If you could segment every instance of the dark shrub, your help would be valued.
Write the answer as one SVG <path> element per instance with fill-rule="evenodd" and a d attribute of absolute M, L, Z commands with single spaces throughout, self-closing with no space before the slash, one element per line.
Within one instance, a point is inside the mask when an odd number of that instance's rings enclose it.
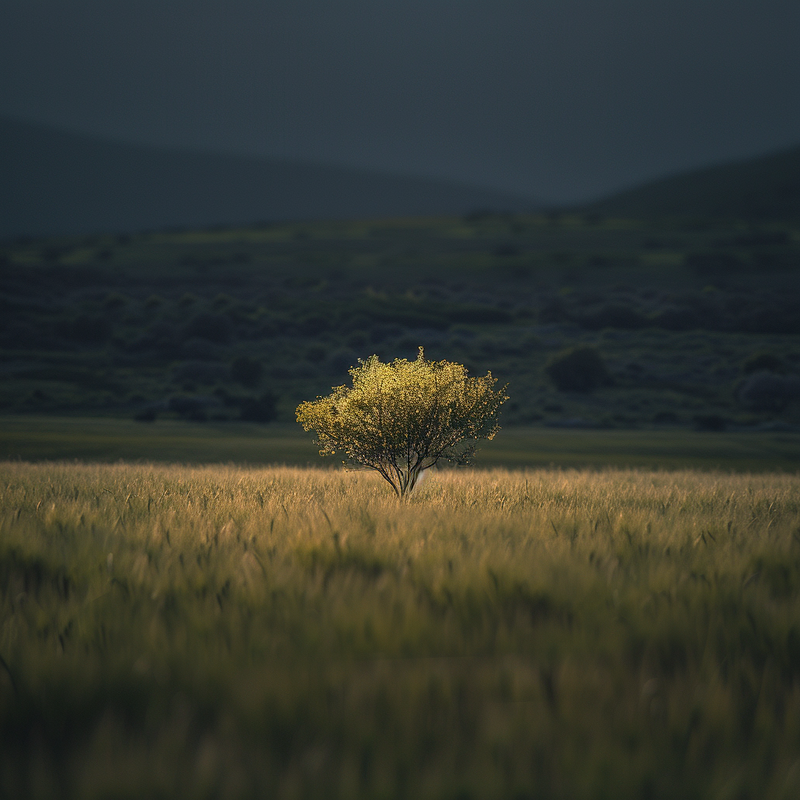
<path fill-rule="evenodd" d="M 370 328 L 373 323 L 372 316 L 362 312 L 357 312 L 344 316 L 338 328 L 342 328 L 348 331 L 353 331 L 361 333 L 366 333 Z"/>
<path fill-rule="evenodd" d="M 697 312 L 690 308 L 681 306 L 667 306 L 654 314 L 651 318 L 651 322 L 654 326 L 671 331 L 680 331 L 691 330 L 702 327 L 701 320 Z"/>
<path fill-rule="evenodd" d="M 750 374 L 765 371 L 775 373 L 781 373 L 785 371 L 785 366 L 782 360 L 773 354 L 767 352 L 763 352 L 752 355 L 743 362 L 742 369 L 745 374 Z"/>
<path fill-rule="evenodd" d="M 196 295 L 187 292 L 182 295 L 178 301 L 178 306 L 182 308 L 187 308 L 193 305 L 199 301 Z"/>
<path fill-rule="evenodd" d="M 734 244 L 746 247 L 763 247 L 778 246 L 786 244 L 789 240 L 789 235 L 787 231 L 761 231 L 756 230 L 740 235 L 733 240 Z"/>
<path fill-rule="evenodd" d="M 755 411 L 766 411 L 777 412 L 783 410 L 792 400 L 800 400 L 800 378 L 794 376 L 780 375 L 770 372 L 763 371 L 754 373 L 741 385 L 738 393 L 739 399 L 743 405 Z"/>
<path fill-rule="evenodd" d="M 277 415 L 276 407 L 277 399 L 271 392 L 267 392 L 256 398 L 245 398 L 241 400 L 240 405 L 241 410 L 240 414 L 242 421 L 259 422 L 266 423 L 275 419 Z"/>
<path fill-rule="evenodd" d="M 346 337 L 345 342 L 350 348 L 363 349 L 369 342 L 369 337 L 365 331 L 360 330 L 356 330 Z"/>
<path fill-rule="evenodd" d="M 112 324 L 105 316 L 92 314 L 81 314 L 65 326 L 64 333 L 74 341 L 89 344 L 102 344 L 110 338 L 112 331 Z"/>
<path fill-rule="evenodd" d="M 695 415 L 693 419 L 695 430 L 713 432 L 720 432 L 725 430 L 726 426 L 726 421 L 720 416 L 716 414 Z"/>
<path fill-rule="evenodd" d="M 316 336 L 330 328 L 330 320 L 324 316 L 317 314 L 311 314 L 299 320 L 297 328 L 300 333 L 307 336 Z"/>
<path fill-rule="evenodd" d="M 177 395 L 170 398 L 168 402 L 168 409 L 178 414 L 181 418 L 193 421 L 206 421 L 207 417 L 207 408 L 209 404 L 209 399 L 204 397 L 197 397 L 182 395 Z"/>
<path fill-rule="evenodd" d="M 406 328 L 428 328 L 444 330 L 450 327 L 449 315 L 435 311 L 427 311 L 423 309 L 415 309 L 404 304 L 399 307 L 388 306 L 383 308 L 375 308 L 373 317 L 393 324 L 401 329 Z"/>
<path fill-rule="evenodd" d="M 215 310 L 220 311 L 228 310 L 236 306 L 237 302 L 234 298 L 227 294 L 223 293 L 220 293 L 216 295 L 212 301 L 212 306 Z"/>
<path fill-rule="evenodd" d="M 769 252 L 759 251 L 761 252 L 753 252 L 752 257 L 753 266 L 760 272 L 769 271 L 779 271 L 793 269 L 797 262 L 795 254 L 790 251 L 781 253 Z"/>
<path fill-rule="evenodd" d="M 453 323 L 478 324 L 509 323 L 512 319 L 511 313 L 507 310 L 491 306 L 475 306 L 455 307 L 448 312 L 448 317 Z"/>
<path fill-rule="evenodd" d="M 678 417 L 676 413 L 669 411 L 659 411 L 654 414 L 652 420 L 656 424 L 670 424 L 678 422 Z"/>
<path fill-rule="evenodd" d="M 53 365 L 44 365 L 26 370 L 25 375 L 28 379 L 67 383 L 71 383 L 83 390 L 96 391 L 119 391 L 120 387 L 115 381 L 102 371 L 61 362 Z"/>
<path fill-rule="evenodd" d="M 177 351 L 180 344 L 178 332 L 174 325 L 164 321 L 157 321 L 151 325 L 138 337 L 127 343 L 127 349 L 132 352 L 149 352 L 162 358 L 177 356 Z"/>
<path fill-rule="evenodd" d="M 606 328 L 613 328 L 631 330 L 643 328 L 649 324 L 647 318 L 630 306 L 623 304 L 609 304 L 580 317 L 579 322 L 585 329 L 598 330 Z"/>
<path fill-rule="evenodd" d="M 204 361 L 212 361 L 220 359 L 224 357 L 224 348 L 213 344 L 206 340 L 198 338 L 189 338 L 182 342 L 179 349 L 179 357 L 191 360 Z M 229 377 L 227 369 L 223 368 L 226 378 Z"/>
<path fill-rule="evenodd" d="M 60 246 L 55 245 L 43 247 L 40 251 L 40 256 L 43 261 L 49 263 L 56 263 L 65 255 L 69 252 L 68 248 L 58 247 Z"/>
<path fill-rule="evenodd" d="M 155 422 L 157 418 L 157 411 L 153 408 L 147 408 L 139 411 L 134 415 L 133 419 L 138 422 Z"/>
<path fill-rule="evenodd" d="M 214 388 L 213 393 L 214 397 L 218 398 L 223 405 L 229 407 L 239 406 L 241 398 L 238 398 L 230 393 L 224 386 L 218 386 Z"/>
<path fill-rule="evenodd" d="M 239 356 L 232 361 L 231 370 L 231 376 L 233 380 L 244 386 L 251 388 L 257 386 L 261 379 L 263 374 L 263 367 L 260 361 L 244 356 Z"/>
<path fill-rule="evenodd" d="M 463 218 L 464 222 L 471 225 L 490 220 L 497 215 L 493 209 L 483 208 L 478 208 L 468 211 Z"/>
<path fill-rule="evenodd" d="M 370 337 L 372 342 L 377 344 L 386 341 L 386 340 L 400 336 L 403 332 L 403 328 L 399 325 L 395 324 L 376 324 L 370 330 Z"/>
<path fill-rule="evenodd" d="M 307 360 L 313 363 L 319 363 L 325 358 L 328 352 L 324 346 L 319 344 L 311 344 L 306 350 L 305 355 Z"/>
<path fill-rule="evenodd" d="M 544 368 L 547 374 L 560 391 L 573 391 L 588 392 L 602 385 L 610 382 L 610 377 L 601 355 L 596 348 L 589 346 L 579 346 L 562 352 L 553 357 Z"/>
<path fill-rule="evenodd" d="M 110 311 L 117 311 L 127 305 L 128 299 L 123 295 L 118 292 L 108 292 L 102 302 L 103 308 L 104 308 Z"/>
<path fill-rule="evenodd" d="M 738 328 L 745 331 L 759 333 L 795 334 L 800 332 L 800 316 L 797 312 L 796 298 L 789 292 L 784 296 L 770 295 L 762 296 L 754 295 L 750 307 L 741 311 Z"/>
<path fill-rule="evenodd" d="M 216 343 L 226 343 L 232 335 L 233 326 L 229 318 L 222 314 L 200 313 L 189 321 L 185 329 L 186 336 L 199 338 Z"/>
<path fill-rule="evenodd" d="M 157 294 L 151 294 L 144 302 L 145 307 L 150 310 L 155 310 L 161 308 L 165 304 L 165 300 L 161 296 Z"/>
<path fill-rule="evenodd" d="M 190 360 L 176 365 L 173 370 L 173 376 L 176 381 L 190 381 L 205 384 L 213 384 L 219 381 L 224 381 L 228 376 L 228 371 L 224 365 L 217 362 L 210 361 Z"/>
<path fill-rule="evenodd" d="M 561 298 L 549 298 L 540 308 L 538 312 L 538 322 L 541 324 L 548 324 L 565 322 L 569 320 L 570 316 L 564 302 Z"/>
<path fill-rule="evenodd" d="M 742 261 L 736 254 L 725 251 L 702 252 L 690 253 L 685 256 L 685 265 L 696 274 L 703 277 L 723 277 L 742 269 Z"/>
<path fill-rule="evenodd" d="M 345 373 L 352 367 L 357 366 L 358 358 L 354 351 L 348 348 L 341 348 L 331 353 L 326 360 L 326 367 L 332 373 L 338 374 Z"/>

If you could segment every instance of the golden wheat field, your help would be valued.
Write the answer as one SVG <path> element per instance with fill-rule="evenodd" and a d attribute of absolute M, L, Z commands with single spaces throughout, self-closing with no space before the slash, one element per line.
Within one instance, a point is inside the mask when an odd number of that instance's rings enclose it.
<path fill-rule="evenodd" d="M 405 503 L 370 474 L 306 469 L 4 463 L 0 470 L 0 798 L 514 798 L 667 798 L 772 799 L 800 797 L 800 476 L 646 471 L 442 471 L 429 474 Z"/>

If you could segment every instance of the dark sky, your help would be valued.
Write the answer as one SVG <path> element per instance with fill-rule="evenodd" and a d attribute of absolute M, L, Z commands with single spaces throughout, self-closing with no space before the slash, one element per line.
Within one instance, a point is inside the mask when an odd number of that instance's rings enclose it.
<path fill-rule="evenodd" d="M 800 1 L 792 0 L 308 0 L 3 0 L 0 28 L 0 114 L 51 123 L 131 141 L 303 159 L 450 178 L 521 192 L 552 202 L 580 200 L 672 171 L 766 152 L 800 143 Z"/>

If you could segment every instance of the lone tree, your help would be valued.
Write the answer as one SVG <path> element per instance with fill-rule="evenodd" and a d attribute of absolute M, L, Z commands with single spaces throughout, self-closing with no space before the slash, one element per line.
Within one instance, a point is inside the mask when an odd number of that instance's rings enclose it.
<path fill-rule="evenodd" d="M 468 377 L 466 368 L 458 363 L 426 360 L 422 347 L 416 360 L 397 359 L 388 364 L 382 363 L 375 354 L 349 370 L 353 385 L 335 387 L 331 395 L 299 404 L 296 413 L 297 419 L 306 431 L 315 430 L 322 455 L 332 455 L 340 450 L 350 462 L 376 471 L 390 484 L 398 497 L 403 497 L 413 489 L 421 473 L 443 459 L 460 465 L 469 463 L 475 451 L 474 440 L 493 438 L 499 429 L 497 419 L 500 407 L 506 400 L 505 388 L 494 390 L 496 379 L 489 373 L 482 377 Z"/>

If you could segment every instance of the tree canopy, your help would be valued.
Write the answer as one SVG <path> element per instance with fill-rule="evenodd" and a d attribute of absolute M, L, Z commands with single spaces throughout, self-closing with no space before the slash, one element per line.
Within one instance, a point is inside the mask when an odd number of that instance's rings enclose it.
<path fill-rule="evenodd" d="M 474 453 L 476 440 L 493 438 L 499 429 L 498 418 L 500 406 L 508 399 L 504 388 L 495 390 L 496 379 L 489 373 L 481 377 L 469 377 L 465 366 L 453 362 L 426 360 L 422 347 L 416 360 L 398 359 L 383 364 L 375 354 L 349 370 L 353 387 L 335 386 L 329 396 L 301 403 L 295 414 L 303 429 L 316 431 L 321 455 L 344 454 L 351 463 L 375 470 L 391 485 L 398 497 L 402 497 L 413 489 L 421 473 L 443 459 L 456 464 L 468 464 Z"/>

